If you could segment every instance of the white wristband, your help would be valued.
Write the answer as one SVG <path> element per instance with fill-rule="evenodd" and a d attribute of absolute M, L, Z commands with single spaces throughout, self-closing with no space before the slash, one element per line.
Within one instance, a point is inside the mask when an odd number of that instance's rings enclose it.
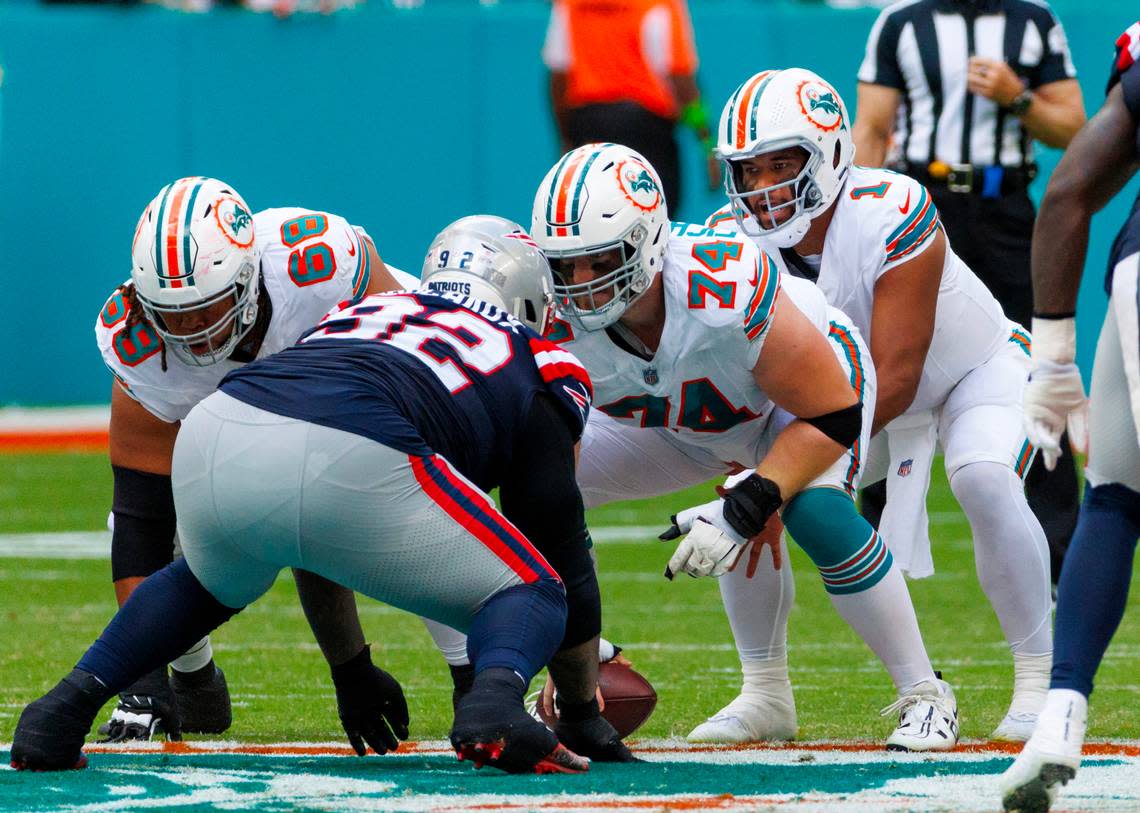
<path fill-rule="evenodd" d="M 1031 354 L 1034 361 L 1045 360 L 1060 364 L 1068 364 L 1074 362 L 1076 345 L 1075 328 L 1075 319 L 1071 317 L 1058 319 L 1046 319 L 1036 317 L 1032 318 L 1032 345 Z"/>

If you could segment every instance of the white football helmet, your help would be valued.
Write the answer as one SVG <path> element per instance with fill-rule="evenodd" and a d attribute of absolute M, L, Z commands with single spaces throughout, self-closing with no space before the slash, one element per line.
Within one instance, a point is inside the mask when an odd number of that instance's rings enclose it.
<path fill-rule="evenodd" d="M 132 281 L 146 316 L 169 349 L 186 364 L 206 366 L 227 358 L 254 325 L 258 311 L 259 255 L 256 247 L 252 212 L 238 193 L 220 180 L 202 177 L 183 178 L 164 187 L 145 209 L 136 228 L 132 248 Z"/>
<path fill-rule="evenodd" d="M 670 227 L 661 181 L 649 162 L 633 149 L 615 144 L 588 144 L 565 154 L 547 174 L 538 189 L 533 207 L 531 233 L 551 262 L 559 305 L 569 320 L 587 331 L 603 329 L 617 321 L 633 301 L 646 291 L 662 268 Z M 619 268 L 588 282 L 575 284 L 559 275 L 557 261 L 614 250 L 619 249 L 622 261 Z"/>
<path fill-rule="evenodd" d="M 553 280 L 549 264 L 535 242 L 520 225 L 504 218 L 487 215 L 476 215 L 463 218 L 447 226 L 433 241 L 424 261 L 421 274 L 421 287 L 441 292 L 457 292 L 492 304 L 508 312 L 542 335 L 549 326 L 554 310 Z"/>
<path fill-rule="evenodd" d="M 855 155 L 849 118 L 843 101 L 837 92 L 818 75 L 806 69 L 792 68 L 758 72 L 737 88 L 724 107 L 718 129 L 717 154 L 725 163 L 725 185 L 737 223 L 747 235 L 771 240 L 775 245 L 786 248 L 798 244 L 806 234 L 814 216 L 826 210 L 838 195 Z M 807 152 L 807 160 L 802 171 L 793 179 L 761 189 L 748 191 L 743 181 L 740 160 L 791 147 L 799 147 Z M 748 200 L 761 196 L 771 214 L 787 207 L 794 207 L 792 216 L 774 227 L 767 227 L 750 209 Z M 786 187 L 793 191 L 793 199 L 787 203 L 772 202 L 771 194 Z"/>

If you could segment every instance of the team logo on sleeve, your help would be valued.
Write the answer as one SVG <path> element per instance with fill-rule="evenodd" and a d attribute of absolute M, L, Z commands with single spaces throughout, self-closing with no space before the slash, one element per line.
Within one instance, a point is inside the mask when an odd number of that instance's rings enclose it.
<path fill-rule="evenodd" d="M 661 191 L 653 175 L 645 165 L 636 160 L 630 159 L 619 163 L 616 168 L 619 185 L 626 198 L 638 208 L 647 212 L 655 210 L 660 204 L 662 199 Z"/>
<path fill-rule="evenodd" d="M 829 132 L 839 129 L 847 129 L 838 95 L 831 87 L 817 80 L 806 80 L 797 86 L 797 98 L 801 111 L 811 123 L 823 132 Z"/>
<path fill-rule="evenodd" d="M 220 230 L 230 243 L 241 248 L 248 248 L 254 243 L 254 226 L 252 216 L 245 208 L 241 202 L 232 197 L 222 196 L 216 202 L 214 206 L 215 219 Z"/>

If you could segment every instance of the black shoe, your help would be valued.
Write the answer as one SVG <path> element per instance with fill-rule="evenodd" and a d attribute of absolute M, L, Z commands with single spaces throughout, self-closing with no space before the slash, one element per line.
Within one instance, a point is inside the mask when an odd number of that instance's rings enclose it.
<path fill-rule="evenodd" d="M 170 686 L 175 698 L 183 732 L 210 734 L 219 734 L 226 731 L 232 723 L 232 705 L 224 672 L 211 660 L 206 666 L 194 672 L 186 673 L 171 669 Z"/>
<path fill-rule="evenodd" d="M 146 741 L 157 737 L 177 741 L 181 739 L 181 721 L 174 695 L 167 677 L 166 667 L 164 666 L 143 676 L 119 695 L 120 699 L 108 722 L 99 727 L 98 732 L 103 738 L 99 743 L 134 741 Z"/>
<path fill-rule="evenodd" d="M 599 715 L 591 719 L 571 723 L 561 719 L 556 725 L 554 731 L 559 741 L 572 751 L 593 761 L 606 762 L 639 762 L 643 761 L 634 756 L 620 738 L 612 725 Z"/>
<path fill-rule="evenodd" d="M 488 765 L 510 773 L 580 773 L 588 770 L 589 762 L 563 746 L 551 730 L 528 714 L 523 707 L 523 684 L 516 674 L 506 669 L 487 669 L 479 675 L 471 689 L 459 702 L 450 738 L 460 760 L 473 760 L 478 768 Z"/>
<path fill-rule="evenodd" d="M 47 694 L 27 706 L 22 712 L 14 734 L 11 752 L 11 765 L 18 770 L 53 771 L 84 768 L 88 761 L 82 750 L 84 740 L 100 708 L 112 695 L 92 674 L 75 669 Z"/>
<path fill-rule="evenodd" d="M 574 752 L 595 761 L 606 762 L 641 762 L 626 748 L 614 726 L 601 716 L 596 698 L 578 706 L 559 702 L 559 716 L 554 731 L 560 742 Z"/>

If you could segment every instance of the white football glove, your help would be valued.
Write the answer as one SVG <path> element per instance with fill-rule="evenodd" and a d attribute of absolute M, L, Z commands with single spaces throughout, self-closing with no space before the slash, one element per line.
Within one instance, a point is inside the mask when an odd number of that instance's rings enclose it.
<path fill-rule="evenodd" d="M 1075 363 L 1061 363 L 1034 358 L 1030 377 L 1023 394 L 1024 427 L 1029 441 L 1041 451 L 1047 470 L 1053 470 L 1061 453 L 1061 436 L 1067 425 L 1070 440 L 1074 448 L 1082 452 L 1087 451 L 1088 406 L 1080 372 Z"/>
<path fill-rule="evenodd" d="M 738 545 L 744 544 L 747 540 L 743 539 L 731 526 L 724 517 L 723 510 L 724 502 L 723 498 L 718 498 L 710 502 L 685 509 L 672 517 L 672 526 L 664 533 L 660 535 L 661 539 L 668 540 L 674 539 L 683 534 L 689 533 L 697 519 L 702 519 L 708 524 L 712 525 L 721 531 Z"/>
<path fill-rule="evenodd" d="M 680 542 L 668 564 L 664 575 L 671 580 L 676 573 L 684 572 L 693 577 L 711 576 L 718 577 L 729 571 L 740 552 L 740 545 L 718 528 L 698 517 L 691 524 L 691 529 Z"/>

